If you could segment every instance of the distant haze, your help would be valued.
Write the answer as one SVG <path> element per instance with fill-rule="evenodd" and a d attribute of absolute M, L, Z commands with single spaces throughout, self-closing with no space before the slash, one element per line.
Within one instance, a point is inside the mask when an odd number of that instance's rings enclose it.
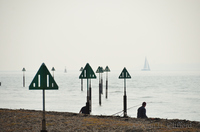
<path fill-rule="evenodd" d="M 65 66 L 69 70 L 78 70 L 89 62 L 95 71 L 98 66 L 109 66 L 111 70 L 122 70 L 124 66 L 129 70 L 140 70 L 143 68 L 145 57 L 147 57 L 151 70 L 200 70 L 200 0 L 145 0 L 141 1 L 131 0 L 56 0 L 0 0 L 0 71 L 9 70 L 20 70 L 24 67 L 28 70 L 37 70 L 43 62 L 50 68 L 54 66 L 56 70 L 64 70 Z"/>

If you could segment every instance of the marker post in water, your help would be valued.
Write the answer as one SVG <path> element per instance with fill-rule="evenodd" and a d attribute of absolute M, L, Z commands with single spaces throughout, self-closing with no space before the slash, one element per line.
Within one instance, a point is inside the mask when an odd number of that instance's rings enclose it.
<path fill-rule="evenodd" d="M 99 105 L 101 105 L 101 97 L 103 86 L 103 81 L 102 83 L 103 78 L 102 80 L 102 74 L 104 70 L 102 69 L 104 68 L 99 66 L 96 72 L 97 73 L 99 73 Z"/>
<path fill-rule="evenodd" d="M 126 89 L 126 79 L 130 79 L 131 77 L 129 73 L 128 72 L 125 67 L 124 68 L 121 73 L 119 77 L 119 79 L 124 79 L 124 96 L 123 100 L 124 108 L 124 117 L 127 117 L 127 102 Z"/>
<path fill-rule="evenodd" d="M 107 65 L 104 71 L 105 73 L 106 71 L 106 100 L 108 97 L 108 72 L 110 72 L 110 70 L 108 66 Z"/>
<path fill-rule="evenodd" d="M 53 79 L 54 77 L 54 73 L 55 69 L 56 68 L 52 67 L 51 71 L 53 71 Z"/>
<path fill-rule="evenodd" d="M 42 128 L 41 132 L 47 132 L 46 128 L 45 111 L 45 90 L 58 90 L 58 86 L 54 79 L 51 75 L 45 64 L 43 63 L 36 74 L 34 78 L 29 86 L 29 90 L 43 90 L 43 113 Z"/>
<path fill-rule="evenodd" d="M 23 87 L 25 87 L 25 70 L 26 72 L 25 68 L 22 69 L 23 73 Z"/>
<path fill-rule="evenodd" d="M 83 91 L 83 77 L 81 80 L 81 91 Z M 83 71 L 83 67 L 81 67 L 80 71 L 82 72 Z"/>
<path fill-rule="evenodd" d="M 91 95 L 92 97 L 91 92 L 92 94 L 91 89 L 91 79 L 95 79 L 96 77 L 95 73 L 94 72 L 89 64 L 88 62 L 82 71 L 79 77 L 79 79 L 87 79 L 87 99 L 86 106 L 87 114 L 90 114 L 91 110 L 91 97 L 92 99 Z"/>

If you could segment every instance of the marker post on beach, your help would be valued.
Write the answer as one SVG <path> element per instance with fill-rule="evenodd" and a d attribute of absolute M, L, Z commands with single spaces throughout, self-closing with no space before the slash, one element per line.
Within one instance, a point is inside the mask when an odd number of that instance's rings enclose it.
<path fill-rule="evenodd" d="M 42 124 L 42 128 L 41 132 L 47 132 L 46 128 L 45 111 L 45 90 L 58 90 L 58 86 L 54 79 L 47 68 L 45 64 L 43 63 L 36 74 L 34 78 L 29 86 L 29 90 L 43 90 L 43 115 Z"/>
<path fill-rule="evenodd" d="M 81 91 L 83 91 L 83 79 L 81 79 Z M 83 67 L 81 67 L 80 71 L 82 72 L 83 71 Z"/>
<path fill-rule="evenodd" d="M 121 73 L 119 77 L 119 79 L 124 79 L 124 96 L 123 100 L 124 108 L 124 117 L 127 117 L 127 102 L 126 89 L 126 79 L 130 79 L 131 77 L 129 73 L 128 72 L 125 67 L 124 68 Z"/>
<path fill-rule="evenodd" d="M 23 73 L 23 87 L 25 87 L 25 70 L 26 72 L 25 68 L 22 69 Z"/>
<path fill-rule="evenodd" d="M 91 92 L 91 79 L 95 79 L 96 77 L 95 73 L 94 72 L 88 62 L 85 67 L 82 71 L 79 77 L 79 79 L 87 79 L 87 97 L 86 108 L 88 113 L 86 114 L 90 114 L 91 110 L 91 95 L 92 97 Z"/>
<path fill-rule="evenodd" d="M 93 111 L 92 110 L 92 94 L 91 83 L 91 79 L 89 79 L 89 112 Z"/>
<path fill-rule="evenodd" d="M 107 65 L 104 71 L 105 73 L 106 71 L 106 100 L 108 97 L 108 72 L 110 72 L 110 70 L 108 66 Z"/>
<path fill-rule="evenodd" d="M 103 71 L 103 67 L 101 67 L 99 66 L 96 71 L 96 73 L 99 73 L 99 105 L 101 105 L 101 97 L 103 86 L 102 87 L 103 83 L 102 85 L 103 81 L 102 76 Z"/>

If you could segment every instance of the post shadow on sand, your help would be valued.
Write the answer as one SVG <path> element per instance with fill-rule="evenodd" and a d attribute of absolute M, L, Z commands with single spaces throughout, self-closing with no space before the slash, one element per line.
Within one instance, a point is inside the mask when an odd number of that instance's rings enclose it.
<path fill-rule="evenodd" d="M 42 124 L 42 128 L 41 132 L 47 132 L 46 128 L 45 111 L 45 90 L 58 90 L 58 86 L 54 79 L 47 68 L 45 64 L 43 63 L 36 74 L 34 78 L 29 86 L 29 90 L 43 90 L 43 115 Z"/>
<path fill-rule="evenodd" d="M 95 73 L 94 72 L 88 62 L 82 71 L 79 77 L 79 79 L 87 79 L 87 96 L 86 100 L 87 100 L 86 104 L 86 108 L 87 114 L 90 114 L 91 110 L 92 112 L 91 107 L 91 97 L 92 99 L 91 90 L 91 79 L 95 79 L 96 77 Z"/>

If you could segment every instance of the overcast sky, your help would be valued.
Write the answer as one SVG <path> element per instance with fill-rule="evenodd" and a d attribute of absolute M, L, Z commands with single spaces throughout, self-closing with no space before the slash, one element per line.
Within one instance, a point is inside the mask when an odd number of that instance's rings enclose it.
<path fill-rule="evenodd" d="M 65 66 L 70 70 L 78 70 L 89 62 L 95 71 L 99 65 L 104 67 L 107 65 L 112 69 L 120 70 L 126 67 L 131 70 L 139 70 L 143 68 L 145 57 L 146 56 L 152 70 L 178 69 L 185 67 L 186 70 L 193 70 L 200 69 L 200 40 L 200 0 L 111 0 L 0 0 L 0 71 L 7 70 L 20 70 L 24 67 L 28 70 L 37 70 L 43 62 L 50 68 L 54 66 L 56 70 L 64 70 Z"/>

